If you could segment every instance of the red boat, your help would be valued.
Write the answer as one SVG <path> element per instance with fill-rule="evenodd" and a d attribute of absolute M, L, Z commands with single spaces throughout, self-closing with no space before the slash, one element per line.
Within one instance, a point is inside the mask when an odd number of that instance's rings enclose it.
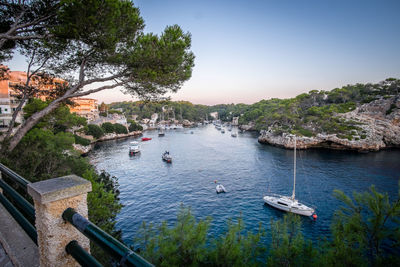
<path fill-rule="evenodd" d="M 153 138 L 144 137 L 140 140 L 144 141 L 148 141 L 152 139 Z"/>

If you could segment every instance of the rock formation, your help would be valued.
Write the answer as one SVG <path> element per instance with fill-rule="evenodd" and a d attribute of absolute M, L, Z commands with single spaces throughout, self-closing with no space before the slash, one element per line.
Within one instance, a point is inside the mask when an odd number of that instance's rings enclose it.
<path fill-rule="evenodd" d="M 382 98 L 360 106 L 351 112 L 334 115 L 357 122 L 358 129 L 351 140 L 344 138 L 340 138 L 335 134 L 325 134 L 321 133 L 311 137 L 297 136 L 297 148 L 301 149 L 314 148 L 325 148 L 345 150 L 370 151 L 377 151 L 381 149 L 395 147 L 400 147 L 400 96 L 393 96 L 386 98 Z M 279 135 L 274 134 L 271 130 L 263 131 L 260 134 L 258 141 L 261 143 L 265 143 L 292 149 L 294 146 L 294 136 L 290 134 L 286 133 Z"/>

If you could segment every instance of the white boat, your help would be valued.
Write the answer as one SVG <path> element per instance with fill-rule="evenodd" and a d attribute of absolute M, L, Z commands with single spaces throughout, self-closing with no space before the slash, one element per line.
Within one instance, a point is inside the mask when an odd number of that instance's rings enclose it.
<path fill-rule="evenodd" d="M 165 151 L 162 155 L 162 160 L 168 163 L 172 163 L 172 157 L 169 152 L 170 151 Z"/>
<path fill-rule="evenodd" d="M 233 137 L 237 137 L 237 133 L 232 132 L 231 135 Z"/>
<path fill-rule="evenodd" d="M 221 130 L 221 133 L 225 133 L 225 131 L 223 127 Z"/>
<path fill-rule="evenodd" d="M 315 210 L 312 208 L 298 202 L 295 198 L 296 175 L 296 138 L 295 136 L 294 155 L 294 181 L 292 197 L 273 194 L 270 194 L 263 197 L 264 202 L 269 205 L 276 208 L 284 211 L 293 213 L 305 216 L 312 216 L 316 218 Z"/>
<path fill-rule="evenodd" d="M 226 191 L 226 190 L 222 184 L 218 184 L 216 187 L 216 192 L 219 193 L 225 193 Z"/>
<path fill-rule="evenodd" d="M 163 128 L 160 128 L 158 134 L 158 136 L 164 136 L 165 134 L 165 132 Z"/>
<path fill-rule="evenodd" d="M 132 141 L 134 142 L 130 142 L 129 152 L 131 156 L 132 155 L 140 152 L 140 147 L 138 142 L 136 141 Z"/>

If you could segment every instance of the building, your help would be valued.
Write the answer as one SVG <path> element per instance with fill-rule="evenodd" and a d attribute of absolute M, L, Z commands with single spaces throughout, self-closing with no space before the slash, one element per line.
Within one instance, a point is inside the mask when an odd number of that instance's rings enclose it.
<path fill-rule="evenodd" d="M 210 113 L 210 116 L 214 119 L 218 119 L 218 112 L 214 112 Z"/>
<path fill-rule="evenodd" d="M 20 103 L 19 97 L 22 93 L 16 90 L 16 86 L 25 86 L 27 80 L 27 76 L 26 72 L 18 71 L 10 71 L 6 65 L 0 65 L 0 128 L 7 128 L 14 112 Z M 31 77 L 29 85 L 37 89 L 32 96 L 44 100 L 50 98 L 56 89 L 62 86 L 66 86 L 67 84 L 64 80 L 55 78 L 44 78 L 44 76 L 35 75 Z M 16 123 L 21 123 L 24 119 L 21 111 L 16 118 Z"/>
<path fill-rule="evenodd" d="M 70 100 L 72 100 L 74 104 L 69 106 L 70 110 L 71 113 L 75 113 L 80 116 L 86 118 L 90 121 L 96 120 L 99 116 L 98 104 L 96 99 L 86 98 L 74 98 Z"/>
<path fill-rule="evenodd" d="M 239 117 L 233 117 L 232 120 L 232 125 L 234 126 L 238 126 L 239 122 Z"/>
<path fill-rule="evenodd" d="M 149 124 L 150 122 L 150 125 L 154 126 L 156 123 L 158 118 L 158 114 L 156 113 L 155 113 L 151 115 L 151 118 Z"/>

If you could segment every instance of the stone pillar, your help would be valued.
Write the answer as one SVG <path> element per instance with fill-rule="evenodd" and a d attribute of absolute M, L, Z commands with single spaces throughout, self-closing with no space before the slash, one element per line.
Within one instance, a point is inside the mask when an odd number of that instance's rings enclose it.
<path fill-rule="evenodd" d="M 91 191 L 91 182 L 75 175 L 66 176 L 28 184 L 28 193 L 32 196 L 34 203 L 36 215 L 36 227 L 38 234 L 38 243 L 40 258 L 40 267 L 67 266 L 80 266 L 71 256 L 66 253 L 65 247 L 71 240 L 77 240 L 82 247 L 89 252 L 89 240 L 69 223 L 65 222 L 62 218 L 62 213 L 69 207 L 74 209 L 83 216 L 88 218 L 87 193 Z"/>

